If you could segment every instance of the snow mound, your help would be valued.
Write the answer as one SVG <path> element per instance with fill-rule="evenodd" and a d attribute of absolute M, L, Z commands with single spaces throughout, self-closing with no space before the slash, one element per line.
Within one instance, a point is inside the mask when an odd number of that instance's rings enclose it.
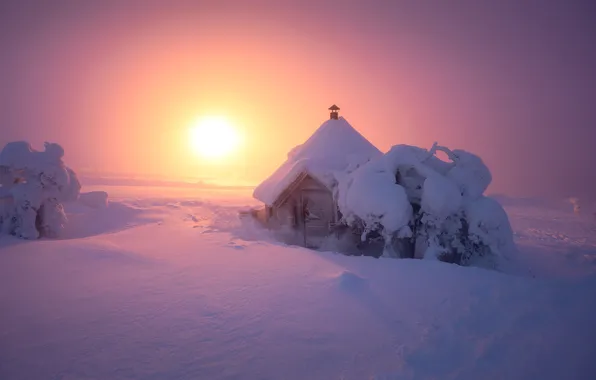
<path fill-rule="evenodd" d="M 79 201 L 83 204 L 89 207 L 94 208 L 104 208 L 108 206 L 108 193 L 104 191 L 93 191 L 91 192 L 81 193 L 79 197 Z"/>
<path fill-rule="evenodd" d="M 335 279 L 338 286 L 341 290 L 352 292 L 361 290 L 367 286 L 367 280 L 364 278 L 350 271 L 346 270 L 335 276 Z"/>
<path fill-rule="evenodd" d="M 73 239 L 84 238 L 119 232 L 143 225 L 152 224 L 162 221 L 162 217 L 155 209 L 146 207 L 139 207 L 126 202 L 111 203 L 105 207 L 91 207 L 81 201 L 69 202 L 64 204 L 64 208 L 70 222 L 65 225 L 60 237 L 63 239 Z"/>
<path fill-rule="evenodd" d="M 331 189 L 336 181 L 335 172 L 342 172 L 350 167 L 354 167 L 363 163 L 371 158 L 381 156 L 381 152 L 349 124 L 342 116 L 337 120 L 331 119 L 322 124 L 306 142 L 293 148 L 288 154 L 287 160 L 268 178 L 255 189 L 253 194 L 255 198 L 268 205 L 272 205 L 282 192 L 303 173 L 308 173 Z"/>

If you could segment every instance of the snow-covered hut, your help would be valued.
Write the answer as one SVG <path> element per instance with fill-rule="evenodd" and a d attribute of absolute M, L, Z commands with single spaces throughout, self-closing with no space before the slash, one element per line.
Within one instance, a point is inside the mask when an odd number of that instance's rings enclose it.
<path fill-rule="evenodd" d="M 333 105 L 330 109 L 330 119 L 323 123 L 306 142 L 289 151 L 286 161 L 255 189 L 253 196 L 265 204 L 265 208 L 257 212 L 257 218 L 271 228 L 289 228 L 295 232 L 295 243 L 310 247 L 318 247 L 322 241 L 329 233 L 331 229 L 340 219 L 336 193 L 337 182 L 336 173 L 342 173 L 382 154 L 378 149 L 365 138 L 342 117 L 338 116 L 339 107 Z"/>

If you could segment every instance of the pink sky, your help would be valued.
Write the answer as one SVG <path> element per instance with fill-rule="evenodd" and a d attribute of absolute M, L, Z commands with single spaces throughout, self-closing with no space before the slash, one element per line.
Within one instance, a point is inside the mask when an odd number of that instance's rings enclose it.
<path fill-rule="evenodd" d="M 382 151 L 401 143 L 430 147 L 433 142 L 478 153 L 492 169 L 494 180 L 491 191 L 517 195 L 594 197 L 596 193 L 596 154 L 592 145 L 596 142 L 596 49 L 590 36 L 596 35 L 595 8 L 590 2 L 509 1 L 489 2 L 467 1 L 444 2 L 430 1 L 254 1 L 186 1 L 52 2 L 10 1 L 0 4 L 0 143 L 22 138 L 39 147 L 44 140 L 59 142 L 66 148 L 66 160 L 75 170 L 130 173 L 174 177 L 199 176 L 258 183 L 283 161 L 288 150 L 305 140 L 328 116 L 326 108 L 336 102 L 347 120 Z M 190 152 L 187 141 L 189 124 L 202 115 L 225 115 L 246 134 L 246 142 L 233 158 L 220 165 L 207 164 Z"/>

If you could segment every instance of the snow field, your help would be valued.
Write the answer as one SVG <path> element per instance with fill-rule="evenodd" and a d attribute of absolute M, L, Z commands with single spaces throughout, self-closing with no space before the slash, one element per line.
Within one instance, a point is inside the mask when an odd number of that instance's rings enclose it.
<path fill-rule="evenodd" d="M 500 198 L 510 218 L 519 252 L 507 273 L 421 260 L 353 257 L 283 245 L 247 220 L 238 220 L 237 211 L 252 204 L 249 195 L 209 191 L 194 197 L 179 192 L 130 187 L 107 189 L 112 196 L 108 207 L 92 208 L 80 203 L 65 205 L 69 220 L 63 240 L 24 241 L 8 236 L 0 237 L 0 379 L 480 379 L 592 379 L 596 373 L 596 330 L 593 326 L 596 315 L 596 226 L 589 218 L 577 217 L 569 206 L 539 204 Z"/>

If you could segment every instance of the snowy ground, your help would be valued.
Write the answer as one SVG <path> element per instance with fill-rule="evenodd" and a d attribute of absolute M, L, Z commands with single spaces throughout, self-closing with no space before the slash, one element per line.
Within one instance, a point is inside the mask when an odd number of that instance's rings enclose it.
<path fill-rule="evenodd" d="M 0 236 L 0 379 L 115 379 L 577 379 L 595 379 L 596 371 L 596 221 L 592 215 L 574 216 L 570 204 L 512 199 L 502 199 L 512 222 L 520 252 L 514 263 L 518 276 L 434 262 L 344 256 L 285 246 L 270 240 L 265 232 L 238 221 L 237 210 L 254 203 L 247 191 L 128 187 L 106 187 L 113 199 L 109 209 L 97 210 L 78 205 L 68 205 L 70 221 L 64 240 L 28 242 Z"/>

